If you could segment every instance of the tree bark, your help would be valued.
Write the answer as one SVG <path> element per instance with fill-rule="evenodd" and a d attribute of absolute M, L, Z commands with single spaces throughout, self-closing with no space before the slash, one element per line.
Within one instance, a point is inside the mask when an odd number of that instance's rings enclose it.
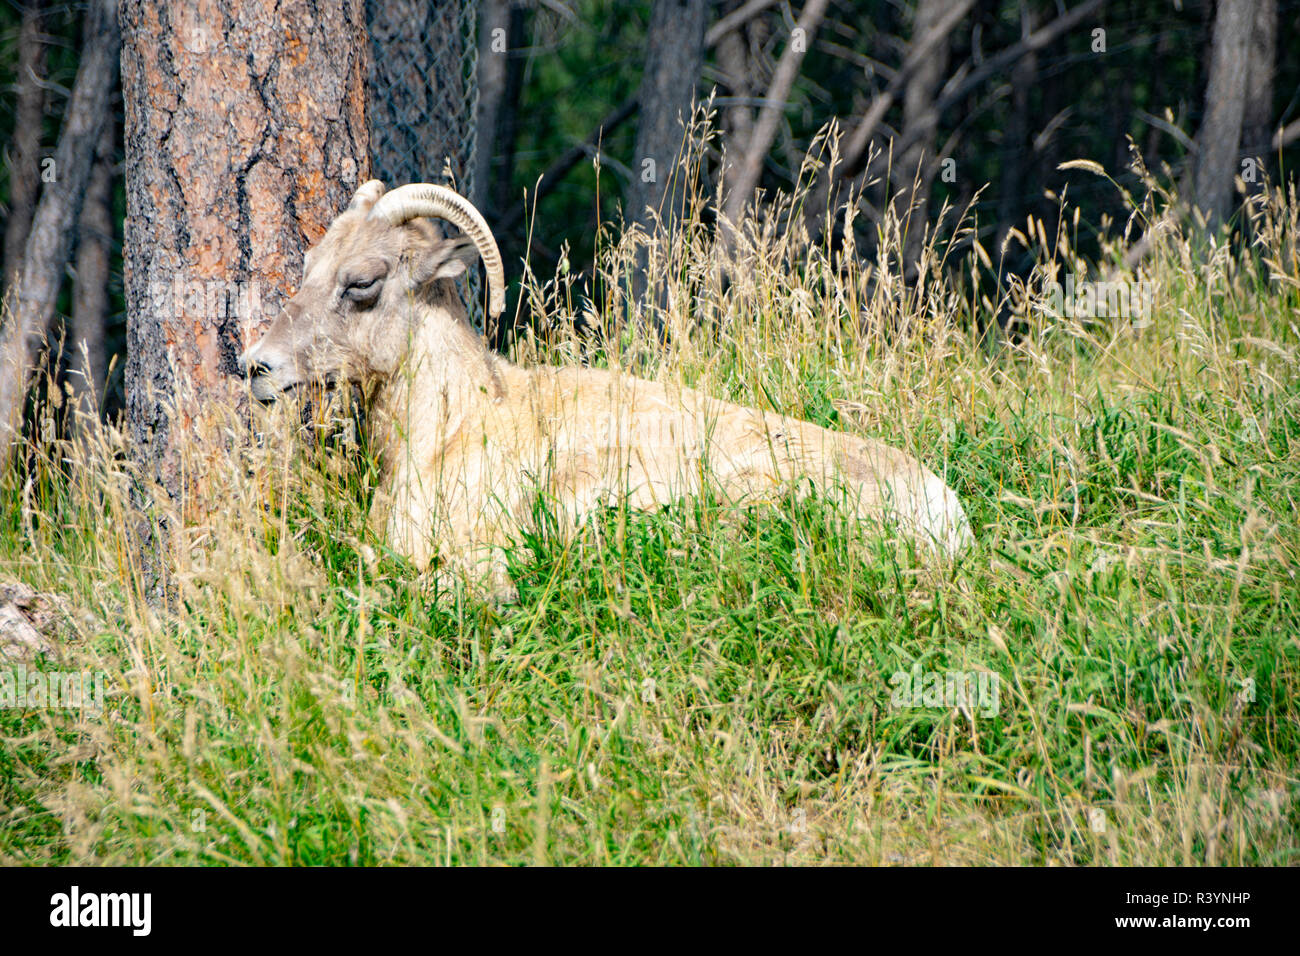
<path fill-rule="evenodd" d="M 21 436 L 22 418 L 31 370 L 54 313 L 58 293 L 70 257 L 72 241 L 101 133 L 109 110 L 117 61 L 118 33 L 112 0 L 91 0 L 87 13 L 80 64 L 53 161 L 54 180 L 42 191 L 24 251 L 22 269 L 5 302 L 9 312 L 0 335 L 0 441 L 13 441 Z"/>
<path fill-rule="evenodd" d="M 718 65 L 723 74 L 733 102 L 722 110 L 725 148 L 725 166 L 721 175 L 720 195 L 727 196 L 731 184 L 739 173 L 741 158 L 748 153 L 754 125 L 753 111 L 749 102 L 754 95 L 755 66 L 750 55 L 747 36 L 747 19 L 718 36 L 716 51 Z M 745 11 L 747 4 L 724 16 L 720 22 L 733 20 L 736 13 Z M 707 37 L 714 34 L 715 30 L 711 28 Z"/>
<path fill-rule="evenodd" d="M 1192 193 L 1194 201 L 1205 216 L 1208 225 L 1212 226 L 1226 219 L 1231 212 L 1234 196 L 1234 179 L 1239 170 L 1239 151 L 1249 68 L 1250 45 L 1255 19 L 1256 0 L 1219 0 L 1214 27 L 1205 104 L 1205 114 L 1196 138 L 1197 149 L 1192 174 Z"/>
<path fill-rule="evenodd" d="M 78 422 L 98 416 L 103 393 L 106 364 L 106 329 L 109 310 L 109 267 L 113 236 L 112 193 L 116 125 L 110 115 L 105 122 L 82 208 L 78 231 L 71 318 L 65 344 L 68 361 L 68 382 L 72 390 L 74 414 L 70 415 L 74 430 L 81 428 Z"/>
<path fill-rule="evenodd" d="M 903 132 L 912 144 L 893 159 L 892 182 L 895 197 L 894 208 L 904 231 L 903 240 L 904 270 L 909 280 L 915 277 L 928 223 L 928 200 L 934 176 L 935 146 L 939 118 L 933 107 L 939 85 L 947 73 L 950 28 L 911 74 L 903 93 Z M 922 42 L 936 29 L 941 30 L 946 18 L 965 5 L 956 0 L 918 0 L 913 29 L 914 44 Z"/>
<path fill-rule="evenodd" d="M 1004 126 L 1001 148 L 1001 172 L 998 203 L 998 229 L 995 248 L 1000 250 L 1007 233 L 1014 223 L 1022 218 L 1021 213 L 1026 205 L 1025 188 L 1026 178 L 1033 151 L 1030 140 L 1031 118 L 1030 92 L 1037 86 L 1038 60 L 1036 53 L 1032 53 L 1017 62 L 1011 73 L 1012 97 L 1009 117 Z M 1032 34 L 1036 21 L 1035 11 L 1028 7 L 1022 7 L 1022 33 Z"/>
<path fill-rule="evenodd" d="M 1267 153 L 1275 131 L 1273 105 L 1277 47 L 1278 15 L 1277 0 L 1256 0 L 1257 4 L 1251 38 L 1241 140 L 1250 157 L 1268 160 Z M 1262 177 L 1254 184 L 1262 186 Z"/>
<path fill-rule="evenodd" d="M 634 174 L 626 212 L 629 220 L 644 224 L 650 221 L 650 210 L 659 210 L 684 138 L 684 121 L 689 123 L 695 89 L 703 66 L 705 28 L 710 4 L 705 0 L 655 0 L 648 29 L 645 67 L 639 93 L 639 121 L 632 170 Z"/>
<path fill-rule="evenodd" d="M 20 25 L 15 99 L 14 132 L 9 151 L 10 197 L 3 247 L 3 279 L 0 286 L 8 286 L 20 270 L 24 251 L 36 205 L 40 181 L 39 154 L 45 104 L 44 80 L 46 57 L 44 34 L 44 0 L 34 0 L 24 6 Z"/>
<path fill-rule="evenodd" d="M 493 176 L 492 164 L 497 138 L 497 126 L 506 92 L 508 62 L 510 55 L 509 38 L 512 7 L 510 0 L 480 0 L 481 8 L 478 41 L 477 74 L 477 111 L 475 119 L 477 134 L 473 202 L 486 216 L 492 196 L 489 186 Z"/>
<path fill-rule="evenodd" d="M 498 105 L 493 135 L 493 149 L 486 195 L 491 197 L 490 208 L 498 216 L 507 214 L 523 200 L 514 193 L 513 179 L 515 168 L 518 138 L 518 121 L 524 74 L 527 59 L 523 51 L 528 10 L 521 4 L 512 3 L 509 7 L 504 83 L 505 87 Z"/>
<path fill-rule="evenodd" d="M 124 279 L 127 310 L 127 423 L 131 446 L 144 474 L 140 495 L 183 519 L 190 490 L 204 490 L 198 478 L 182 488 L 181 444 L 207 420 L 204 411 L 215 405 L 239 407 L 244 391 L 234 363 L 238 354 L 272 319 L 300 277 L 304 251 L 319 238 L 369 171 L 366 101 L 367 42 L 363 0 L 286 0 L 271 11 L 262 0 L 209 0 L 198 7 L 121 0 L 126 206 L 124 233 Z M 168 563 L 160 557 L 170 531 L 166 516 L 158 518 L 159 539 L 143 543 L 146 581 L 156 599 Z"/>
<path fill-rule="evenodd" d="M 829 0 L 806 0 L 795 29 L 801 31 L 800 42 L 795 44 L 793 36 L 783 52 L 750 135 L 746 153 L 738 165 L 724 208 L 725 220 L 734 226 L 738 225 L 759 184 L 763 162 L 774 140 L 795 78 L 824 16 Z"/>

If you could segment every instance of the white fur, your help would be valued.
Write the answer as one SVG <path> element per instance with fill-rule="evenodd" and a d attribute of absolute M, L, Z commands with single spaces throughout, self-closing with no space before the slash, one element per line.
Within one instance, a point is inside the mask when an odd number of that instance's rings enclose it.
<path fill-rule="evenodd" d="M 948 555 L 956 555 L 973 543 L 973 537 L 968 519 L 955 493 L 939 478 L 926 469 L 923 480 L 918 482 L 914 473 L 893 478 L 888 481 L 890 507 L 896 520 L 916 537 Z"/>

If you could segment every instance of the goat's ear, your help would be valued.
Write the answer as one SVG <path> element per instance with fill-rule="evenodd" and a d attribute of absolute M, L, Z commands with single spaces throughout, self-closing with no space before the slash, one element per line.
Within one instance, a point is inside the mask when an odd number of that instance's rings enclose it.
<path fill-rule="evenodd" d="M 436 242 L 419 250 L 416 254 L 412 267 L 416 281 L 421 284 L 438 279 L 455 278 L 465 273 L 478 257 L 478 251 L 473 241 L 464 235 Z"/>

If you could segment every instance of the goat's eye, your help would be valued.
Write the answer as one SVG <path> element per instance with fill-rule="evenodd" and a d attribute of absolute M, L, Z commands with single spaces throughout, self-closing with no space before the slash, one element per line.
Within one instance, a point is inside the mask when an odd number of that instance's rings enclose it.
<path fill-rule="evenodd" d="M 383 280 L 383 276 L 377 276 L 367 280 L 363 279 L 350 282 L 344 290 L 344 295 L 353 301 L 364 302 L 374 299 L 380 290 Z"/>

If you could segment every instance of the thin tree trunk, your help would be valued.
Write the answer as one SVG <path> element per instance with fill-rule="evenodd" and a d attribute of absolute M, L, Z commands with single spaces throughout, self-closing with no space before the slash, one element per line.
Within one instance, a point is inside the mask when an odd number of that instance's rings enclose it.
<path fill-rule="evenodd" d="M 947 71 L 949 56 L 949 30 L 912 73 L 903 94 L 903 132 L 913 143 L 894 158 L 892 174 L 896 213 L 903 229 L 903 266 L 909 280 L 915 277 L 928 223 L 928 202 L 934 175 L 935 150 L 938 116 L 933 109 L 936 93 Z M 959 0 L 918 0 L 913 29 L 914 42 L 922 42 L 962 6 Z"/>
<path fill-rule="evenodd" d="M 14 131 L 9 151 L 10 197 L 3 247 L 3 279 L 0 286 L 8 286 L 21 268 L 23 255 L 36 205 L 40 181 L 39 154 L 45 104 L 44 80 L 46 57 L 44 35 L 44 0 L 34 0 L 24 6 L 20 25 L 14 114 Z"/>
<path fill-rule="evenodd" d="M 492 162 L 496 146 L 498 121 L 506 93 L 507 69 L 510 55 L 509 38 L 512 5 L 509 0 L 480 0 L 481 10 L 478 41 L 477 72 L 477 111 L 475 122 L 477 133 L 477 146 L 474 181 L 475 193 L 471 201 L 487 215 L 492 195 L 489 185 L 493 176 Z"/>
<path fill-rule="evenodd" d="M 88 420 L 98 415 L 103 394 L 106 365 L 106 330 L 109 308 L 109 265 L 113 238 L 112 191 L 116 125 L 110 116 L 105 122 L 82 208 L 78 233 L 71 319 L 65 345 L 68 361 L 68 381 L 74 397 L 72 405 L 76 412 L 70 416 L 76 429 L 83 416 Z"/>
<path fill-rule="evenodd" d="M 747 154 L 753 134 L 754 118 L 749 100 L 755 95 L 753 85 L 755 65 L 751 60 L 747 39 L 747 21 L 741 21 L 732 29 L 719 36 L 716 52 L 718 64 L 725 77 L 730 96 L 735 102 L 723 109 L 725 148 L 725 165 L 721 178 L 720 191 L 723 196 L 728 194 L 730 185 L 739 173 L 741 158 Z M 738 11 L 734 10 L 722 19 L 728 20 Z"/>
<path fill-rule="evenodd" d="M 763 162 L 775 138 L 791 88 L 828 6 L 828 0 L 806 0 L 795 29 L 800 32 L 797 44 L 793 34 L 778 63 L 750 137 L 747 150 L 736 171 L 729 196 L 725 200 L 724 217 L 733 227 L 738 225 L 759 184 Z"/>
<path fill-rule="evenodd" d="M 524 45 L 528 11 L 522 4 L 512 3 L 509 8 L 505 70 L 505 88 L 497 108 L 490 178 L 491 209 L 498 215 L 507 214 L 521 199 L 515 194 L 513 185 L 519 126 L 518 120 L 524 73 L 527 60 L 521 50 Z"/>
<path fill-rule="evenodd" d="M 1250 43 L 1255 21 L 1256 0 L 1219 0 L 1214 26 L 1204 117 L 1196 138 L 1197 147 L 1192 176 L 1192 196 L 1211 226 L 1227 218 L 1231 211 L 1234 197 L 1234 178 L 1239 170 L 1239 154 L 1249 66 Z"/>
<path fill-rule="evenodd" d="M 659 211 L 684 139 L 684 123 L 689 123 L 694 94 L 703 64 L 705 30 L 710 4 L 705 0 L 655 0 L 649 23 L 645 64 L 639 95 L 639 121 L 632 169 L 634 176 L 629 195 L 627 212 L 629 220 L 645 224 L 650 221 L 650 210 Z"/>
<path fill-rule="evenodd" d="M 80 64 L 54 157 L 55 180 L 47 184 L 37 206 L 23 256 L 23 267 L 6 301 L 8 311 L 0 337 L 0 440 L 9 441 L 19 438 L 30 373 L 42 341 L 50 327 L 58 294 L 69 259 L 77 221 L 110 103 L 117 63 L 118 31 L 112 0 L 92 0 L 88 8 Z"/>
<path fill-rule="evenodd" d="M 1032 53 L 1019 60 L 1011 73 L 1012 99 L 1009 117 L 1004 129 L 1001 147 L 1001 173 L 998 204 L 998 229 L 995 248 L 1000 249 L 1009 229 L 1019 220 L 1029 197 L 1024 196 L 1027 171 L 1033 154 L 1030 138 L 1030 93 L 1037 85 L 1038 57 Z M 1036 18 L 1035 11 L 1027 7 L 1022 7 L 1022 31 L 1027 35 L 1032 33 Z"/>
<path fill-rule="evenodd" d="M 121 0 L 126 200 L 124 271 L 127 318 L 127 424 L 131 446 L 144 474 L 139 499 L 170 506 L 157 514 L 157 537 L 142 542 L 145 583 L 157 600 L 169 563 L 161 554 L 172 539 L 169 514 L 183 514 L 197 493 L 217 495 L 195 476 L 183 487 L 181 443 L 200 433 L 213 405 L 238 407 L 245 391 L 234 361 L 246 342 L 266 327 L 300 277 L 303 255 L 369 173 L 366 86 L 368 51 L 363 0 L 287 0 L 270 12 L 263 0 L 213 0 L 200 15 L 183 5 Z"/>
<path fill-rule="evenodd" d="M 670 199 L 674 205 L 680 197 L 669 197 L 669 185 L 676 177 L 676 164 L 684 145 L 686 126 L 690 123 L 696 87 L 703 67 L 705 31 L 710 4 L 705 0 L 654 0 L 648 28 L 645 64 L 638 95 L 639 120 L 625 214 L 629 222 L 637 222 L 649 229 L 656 216 L 670 222 L 676 214 L 665 202 Z M 667 286 L 652 281 L 649 246 L 641 245 L 637 250 L 630 292 L 634 302 L 654 302 L 653 317 L 655 328 L 662 331 L 664 313 L 668 305 Z"/>
<path fill-rule="evenodd" d="M 1265 159 L 1275 130 L 1273 105 L 1277 47 L 1278 15 L 1277 0 L 1256 0 L 1257 4 L 1251 40 L 1241 139 L 1243 147 L 1252 158 Z M 1261 176 L 1256 185 L 1263 185 Z"/>

